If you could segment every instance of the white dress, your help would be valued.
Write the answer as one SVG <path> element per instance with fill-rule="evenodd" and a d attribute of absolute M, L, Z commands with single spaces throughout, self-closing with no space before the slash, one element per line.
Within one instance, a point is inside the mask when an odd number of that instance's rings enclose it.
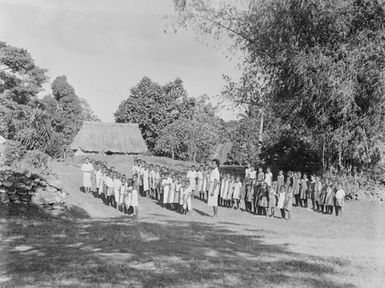
<path fill-rule="evenodd" d="M 93 165 L 89 163 L 88 164 L 84 163 L 81 167 L 81 169 L 83 173 L 83 187 L 91 188 L 92 187 L 91 176 L 93 174 L 91 174 L 94 169 L 93 170 Z"/>
<path fill-rule="evenodd" d="M 233 199 L 238 199 L 239 201 L 241 194 L 242 183 L 240 182 L 235 182 L 234 186 Z"/>
<path fill-rule="evenodd" d="M 113 187 L 115 200 L 118 204 L 118 205 L 122 204 L 118 201 L 120 201 L 120 195 L 122 184 L 121 180 L 119 179 L 114 179 Z"/>
<path fill-rule="evenodd" d="M 271 187 L 272 185 L 272 178 L 273 176 L 271 172 L 267 173 L 266 172 L 265 178 L 265 182 L 267 185 L 267 186 Z"/>
<path fill-rule="evenodd" d="M 220 187 L 221 185 L 220 192 L 220 197 L 223 198 L 224 198 L 224 195 L 227 194 L 227 187 L 228 189 L 227 183 L 227 179 L 222 179 L 221 183 Z"/>
<path fill-rule="evenodd" d="M 196 184 L 197 172 L 195 171 L 189 171 L 188 170 L 187 177 L 190 181 L 190 186 L 192 191 L 195 191 L 196 189 Z"/>
<path fill-rule="evenodd" d="M 198 171 L 197 174 L 197 178 L 198 178 L 197 182 L 197 186 L 196 188 L 197 192 L 202 192 L 203 190 L 203 173 L 202 171 Z"/>
<path fill-rule="evenodd" d="M 131 205 L 132 199 L 132 193 L 133 187 L 126 184 L 128 186 L 125 189 L 124 202 L 127 208 L 128 207 L 133 205 Z"/>
<path fill-rule="evenodd" d="M 148 191 L 150 190 L 149 179 L 149 170 L 147 169 L 143 169 L 142 173 L 143 177 L 143 191 Z"/>
<path fill-rule="evenodd" d="M 216 168 L 210 173 L 209 182 L 209 188 L 210 186 L 208 201 L 208 206 L 218 207 L 218 198 L 220 187 L 220 174 L 218 168 Z M 215 189 L 213 192 L 212 190 L 214 186 L 214 183 L 216 180 L 217 184 Z M 213 194 L 213 195 L 210 194 L 214 193 Z"/>
<path fill-rule="evenodd" d="M 232 200 L 233 196 L 233 193 L 235 182 L 234 182 L 230 180 L 228 180 L 227 189 L 226 194 L 224 199 L 228 200 Z"/>
<path fill-rule="evenodd" d="M 207 173 L 205 172 L 204 174 L 202 171 L 202 189 L 201 187 L 202 192 L 206 192 L 208 187 L 207 184 L 207 178 L 205 174 Z"/>
<path fill-rule="evenodd" d="M 163 189 L 163 204 L 168 204 L 169 198 L 169 194 L 171 186 L 172 180 L 169 176 L 168 178 L 163 180 L 162 183 L 164 188 Z"/>
<path fill-rule="evenodd" d="M 98 188 L 98 192 L 100 195 L 103 191 L 103 187 L 101 187 L 102 183 L 102 171 L 100 170 L 98 170 L 95 175 L 96 183 L 96 187 Z"/>
<path fill-rule="evenodd" d="M 172 182 L 170 188 L 170 189 L 168 197 L 168 202 L 166 203 L 174 203 L 175 193 L 176 186 L 176 182 Z"/>
<path fill-rule="evenodd" d="M 278 203 L 277 205 L 279 209 L 284 209 L 285 199 L 286 195 L 285 192 L 280 192 L 278 195 Z"/>
<path fill-rule="evenodd" d="M 105 184 L 107 188 L 107 196 L 111 196 L 113 195 L 113 191 L 114 183 L 112 178 L 108 176 L 106 176 L 105 180 Z"/>
<path fill-rule="evenodd" d="M 186 209 L 188 208 L 191 212 L 192 208 L 191 203 L 191 195 L 192 191 L 191 186 L 185 189 L 184 190 L 185 200 L 183 204 L 183 208 Z"/>

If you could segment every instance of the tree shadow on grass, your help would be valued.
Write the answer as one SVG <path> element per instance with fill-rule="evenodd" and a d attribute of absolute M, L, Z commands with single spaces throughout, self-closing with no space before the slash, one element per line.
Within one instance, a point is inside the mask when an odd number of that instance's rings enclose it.
<path fill-rule="evenodd" d="M 329 276 L 338 275 L 337 268 L 345 263 L 291 252 L 283 245 L 271 245 L 263 242 L 257 231 L 255 236 L 241 235 L 217 225 L 192 222 L 169 221 L 164 224 L 141 222 L 125 218 L 116 218 L 103 221 L 60 219 L 39 219 L 34 221 L 10 216 L 4 216 L 7 220 L 7 228 L 4 235 L 8 240 L 6 249 L 5 268 L 10 280 L 5 284 L 9 286 L 92 287 L 103 285 L 139 287 L 256 287 L 266 286 L 273 287 L 283 287 L 292 286 L 349 288 L 355 285 L 328 280 Z"/>
<path fill-rule="evenodd" d="M 194 211 L 201 216 L 209 217 L 212 216 L 198 209 L 194 208 L 193 207 L 193 211 Z"/>

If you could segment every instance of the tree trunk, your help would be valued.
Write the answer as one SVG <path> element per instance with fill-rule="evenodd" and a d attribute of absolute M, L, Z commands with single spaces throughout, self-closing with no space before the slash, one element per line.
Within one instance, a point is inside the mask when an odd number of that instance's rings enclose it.
<path fill-rule="evenodd" d="M 174 150 L 171 151 L 172 155 L 172 159 L 175 159 L 175 155 Z"/>
<path fill-rule="evenodd" d="M 259 154 L 261 151 L 262 144 L 263 138 L 263 133 L 264 117 L 264 113 L 262 109 L 260 109 L 261 120 L 260 120 L 259 137 L 258 142 L 259 146 L 258 144 Z"/>
<path fill-rule="evenodd" d="M 325 136 L 323 136 L 322 152 L 322 175 L 324 175 L 325 169 Z"/>
<path fill-rule="evenodd" d="M 193 163 L 196 163 L 196 152 L 194 152 L 193 155 Z"/>
<path fill-rule="evenodd" d="M 338 151 L 338 160 L 339 172 L 342 172 L 343 168 L 342 159 L 342 142 L 339 142 Z"/>

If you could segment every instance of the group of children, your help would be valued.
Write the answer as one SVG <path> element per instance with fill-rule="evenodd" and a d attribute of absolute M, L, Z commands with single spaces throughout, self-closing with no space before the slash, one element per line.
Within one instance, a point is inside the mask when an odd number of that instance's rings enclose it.
<path fill-rule="evenodd" d="M 184 214 L 192 210 L 192 197 L 205 201 L 209 199 L 211 167 L 200 165 L 197 170 L 194 165 L 187 173 L 177 173 L 159 165 L 149 165 L 143 160 L 135 159 L 132 169 L 132 179 L 128 179 L 126 175 L 118 173 L 113 167 L 108 167 L 106 162 L 97 162 L 91 163 L 88 158 L 82 166 L 83 176 L 83 184 L 86 192 L 91 192 L 91 186 L 96 187 L 96 195 L 102 199 L 106 205 L 114 207 L 125 213 L 137 215 L 139 194 L 143 197 L 150 197 L 156 200 L 165 208 Z M 240 176 L 235 177 L 229 173 L 222 173 L 219 184 L 218 202 L 213 205 L 230 208 L 239 209 L 242 199 L 244 203 L 245 211 L 254 214 L 274 217 L 276 210 L 280 210 L 282 219 L 289 220 L 292 206 L 307 207 L 311 204 L 312 210 L 332 215 L 334 208 L 336 215 L 342 216 L 342 211 L 346 194 L 341 183 L 337 183 L 322 177 L 311 175 L 309 179 L 306 173 L 288 171 L 285 178 L 283 171 L 279 171 L 276 182 L 273 182 L 273 175 L 270 168 L 266 168 L 266 174 L 261 167 L 257 172 L 251 164 L 247 167 L 242 184 Z"/>
<path fill-rule="evenodd" d="M 286 177 L 281 169 L 278 174 L 277 181 L 273 184 L 273 175 L 269 167 L 264 174 L 262 167 L 256 171 L 253 166 L 249 165 L 245 174 L 245 188 L 243 197 L 245 202 L 246 211 L 253 213 L 273 217 L 277 208 L 280 210 L 282 219 L 289 219 L 292 206 L 307 207 L 311 204 L 311 210 L 327 214 L 333 214 L 333 208 L 337 216 L 342 216 L 344 201 L 346 195 L 342 184 L 319 176 L 311 175 L 309 179 L 306 173 L 288 171 Z"/>
<path fill-rule="evenodd" d="M 185 177 L 183 174 L 174 172 L 165 167 L 158 165 L 148 164 L 144 161 L 136 158 L 133 165 L 133 173 L 139 176 L 139 192 L 142 197 L 150 197 L 160 203 L 160 205 L 170 210 L 173 210 L 182 214 L 187 214 L 187 212 L 192 210 L 191 200 L 196 186 L 195 175 L 189 175 L 189 172 Z"/>
<path fill-rule="evenodd" d="M 95 192 L 95 196 L 101 199 L 105 205 L 113 207 L 126 214 L 133 216 L 137 216 L 138 214 L 139 199 L 138 195 L 139 189 L 139 180 L 138 175 L 134 174 L 130 180 L 125 174 L 118 173 L 114 167 L 108 167 L 106 162 L 96 162 L 91 163 L 87 157 L 81 168 L 83 175 L 83 184 L 84 192 L 88 193 Z"/>

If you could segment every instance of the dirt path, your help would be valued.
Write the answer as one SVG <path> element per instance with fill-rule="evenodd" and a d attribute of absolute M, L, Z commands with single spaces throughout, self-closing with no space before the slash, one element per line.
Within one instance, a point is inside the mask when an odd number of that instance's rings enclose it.
<path fill-rule="evenodd" d="M 206 203 L 193 199 L 193 210 L 187 216 L 181 215 L 163 208 L 152 200 L 148 198 L 140 198 L 140 218 L 136 221 L 164 224 L 169 224 L 173 222 L 197 222 L 219 226 L 235 233 L 257 235 L 269 244 L 283 244 L 294 252 L 314 256 L 338 258 L 350 264 L 346 268 L 356 283 L 360 283 L 360 287 L 380 287 L 385 279 L 385 206 L 377 202 L 347 202 L 346 211 L 343 218 L 316 213 L 308 209 L 294 207 L 292 219 L 288 222 L 281 219 L 260 217 L 236 210 L 227 208 L 219 208 L 219 218 L 211 217 L 212 212 Z M 70 193 L 66 203 L 70 206 L 76 206 L 85 210 L 92 219 L 123 217 L 122 213 L 110 207 L 106 207 L 100 200 L 80 192 L 81 178 L 80 168 L 66 165 L 61 163 L 53 163 L 53 169 L 63 181 L 65 191 Z"/>

